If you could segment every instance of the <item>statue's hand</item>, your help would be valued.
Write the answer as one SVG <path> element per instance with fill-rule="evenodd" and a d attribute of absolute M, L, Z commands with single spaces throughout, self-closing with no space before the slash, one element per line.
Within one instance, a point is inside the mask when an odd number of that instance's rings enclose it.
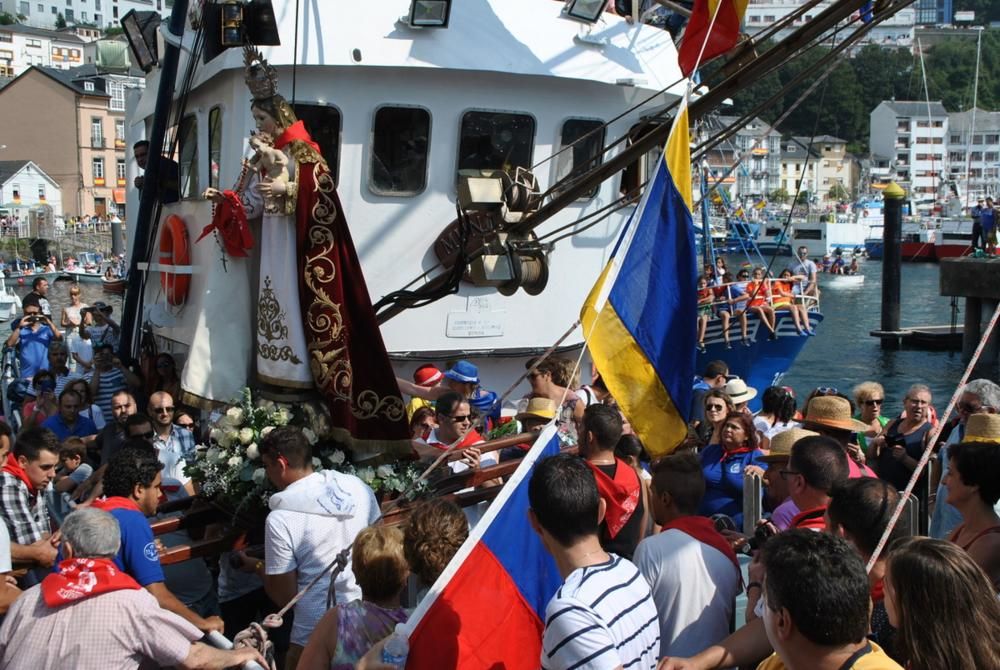
<path fill-rule="evenodd" d="M 287 182 L 283 180 L 265 180 L 260 183 L 258 187 L 260 193 L 265 197 L 278 197 L 286 194 L 288 190 Z"/>
<path fill-rule="evenodd" d="M 214 203 L 219 204 L 224 201 L 224 196 L 220 190 L 210 187 L 204 191 L 203 196 L 206 199 L 212 200 Z"/>

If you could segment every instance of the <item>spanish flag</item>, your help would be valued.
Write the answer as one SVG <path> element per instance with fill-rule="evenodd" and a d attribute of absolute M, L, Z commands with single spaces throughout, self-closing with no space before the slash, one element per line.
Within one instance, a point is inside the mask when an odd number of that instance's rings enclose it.
<path fill-rule="evenodd" d="M 737 42 L 742 21 L 748 4 L 748 0 L 695 0 L 690 19 L 684 33 L 678 55 L 682 73 L 687 77 L 691 75 L 699 61 L 699 54 L 701 64 L 729 51 Z M 712 23 L 713 17 L 717 12 L 714 23 Z"/>
<path fill-rule="evenodd" d="M 652 457 L 662 456 L 674 450 L 685 437 L 695 359 L 697 294 L 696 280 L 698 268 L 692 222 L 692 196 L 687 95 L 675 118 L 663 155 L 639 205 L 622 234 L 608 264 L 584 304 L 581 316 L 585 337 L 594 362 L 608 388 Z"/>

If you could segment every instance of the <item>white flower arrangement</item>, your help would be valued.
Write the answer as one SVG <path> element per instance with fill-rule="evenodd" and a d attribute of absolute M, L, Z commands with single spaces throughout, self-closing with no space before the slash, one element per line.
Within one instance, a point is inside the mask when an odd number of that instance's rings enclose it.
<path fill-rule="evenodd" d="M 309 403 L 297 405 L 294 412 L 267 399 L 255 400 L 249 388 L 244 388 L 238 401 L 223 414 L 209 433 L 210 445 L 199 445 L 199 457 L 185 469 L 186 474 L 199 481 L 203 495 L 219 499 L 237 510 L 257 505 L 266 510 L 268 497 L 275 490 L 267 479 L 258 443 L 277 427 L 291 425 L 301 426 L 305 437 L 314 448 L 313 469 L 332 469 L 358 476 L 378 494 L 394 496 L 404 493 L 415 496 L 429 491 L 427 483 L 419 479 L 420 470 L 412 463 L 402 463 L 355 467 L 342 450 L 324 446 L 322 437 L 331 431 L 329 417 Z"/>

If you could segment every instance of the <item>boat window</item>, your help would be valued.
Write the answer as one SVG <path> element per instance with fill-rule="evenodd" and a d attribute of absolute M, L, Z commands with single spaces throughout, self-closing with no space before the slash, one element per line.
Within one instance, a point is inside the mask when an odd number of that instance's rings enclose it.
<path fill-rule="evenodd" d="M 601 120 L 585 119 L 568 119 L 563 125 L 560 138 L 560 150 L 571 145 L 573 147 L 560 152 L 556 158 L 556 182 L 566 179 L 575 177 L 601 164 L 603 155 L 605 136 L 604 124 Z M 593 189 L 589 190 L 581 199 L 590 199 L 597 194 L 599 185 L 595 185 Z"/>
<path fill-rule="evenodd" d="M 415 195 L 423 191 L 426 185 L 430 126 L 430 115 L 427 110 L 413 107 L 382 107 L 376 111 L 374 120 L 371 162 L 369 186 L 372 192 L 381 195 Z"/>
<path fill-rule="evenodd" d="M 209 150 L 209 186 L 213 188 L 219 188 L 219 182 L 221 163 L 222 125 L 222 109 L 218 106 L 211 109 L 209 113 L 209 128 L 208 132 Z"/>
<path fill-rule="evenodd" d="M 534 118 L 525 114 L 477 111 L 465 112 L 462 118 L 458 164 L 458 176 L 472 176 L 484 170 L 512 170 L 516 167 L 531 168 L 532 162 L 535 122 Z"/>
<path fill-rule="evenodd" d="M 197 118 L 193 115 L 188 115 L 181 120 L 178 131 L 180 150 L 180 198 L 186 199 L 200 196 L 198 168 L 198 147 Z"/>
<path fill-rule="evenodd" d="M 335 183 L 339 183 L 339 162 L 341 123 L 341 114 L 339 109 L 327 105 L 296 103 L 294 107 L 297 118 L 302 120 L 312 139 L 317 143 L 328 166 Z"/>
<path fill-rule="evenodd" d="M 662 155 L 662 148 L 654 147 L 641 158 L 631 163 L 622 170 L 619 193 L 621 196 L 632 195 L 637 197 L 642 193 L 641 188 L 658 167 L 658 162 Z M 632 127 L 629 131 L 628 145 L 632 144 L 637 139 L 641 137 L 652 128 L 647 122 L 641 122 Z"/>
<path fill-rule="evenodd" d="M 822 230 L 818 229 L 799 229 L 795 231 L 794 237 L 797 239 L 808 239 L 817 240 L 822 239 Z"/>

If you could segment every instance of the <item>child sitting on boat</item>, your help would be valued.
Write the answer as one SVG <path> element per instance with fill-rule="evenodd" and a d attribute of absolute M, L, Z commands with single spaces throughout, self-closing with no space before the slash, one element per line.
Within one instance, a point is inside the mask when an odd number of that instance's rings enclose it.
<path fill-rule="evenodd" d="M 764 267 L 758 267 L 753 270 L 752 281 L 747 284 L 745 289 L 748 297 L 747 307 L 757 315 L 770 332 L 769 339 L 777 339 L 776 328 L 775 310 L 770 303 L 771 294 L 770 281 L 764 277 Z"/>
<path fill-rule="evenodd" d="M 714 300 L 714 292 L 709 286 L 707 276 L 703 275 L 698 278 L 698 315 L 697 319 L 698 337 L 698 350 L 703 353 L 706 351 L 704 344 L 704 340 L 708 323 L 713 315 L 713 311 L 712 304 Z"/>

